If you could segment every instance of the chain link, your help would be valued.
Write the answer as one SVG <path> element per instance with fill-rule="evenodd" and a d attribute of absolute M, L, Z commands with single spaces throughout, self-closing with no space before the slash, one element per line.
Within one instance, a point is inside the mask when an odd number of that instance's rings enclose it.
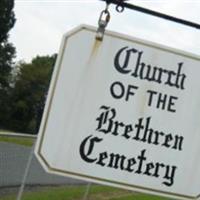
<path fill-rule="evenodd" d="M 104 34 L 105 30 L 105 29 L 107 26 L 110 20 L 110 13 L 108 9 L 109 7 L 109 2 L 108 4 L 107 2 L 106 7 L 100 14 L 100 16 L 98 22 L 98 28 L 97 30 L 96 39 L 102 41 L 103 39 Z"/>

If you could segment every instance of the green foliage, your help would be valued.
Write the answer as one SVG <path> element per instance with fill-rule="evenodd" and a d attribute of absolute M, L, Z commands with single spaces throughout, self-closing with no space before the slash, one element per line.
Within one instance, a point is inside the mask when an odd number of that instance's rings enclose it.
<path fill-rule="evenodd" d="M 139 194 L 135 194 L 137 193 L 134 194 L 125 196 L 117 198 L 116 197 L 114 198 L 109 199 L 112 200 L 131 200 L 135 199 L 140 200 L 169 200 L 169 198 L 167 198 L 156 196 L 151 195 Z"/>
<path fill-rule="evenodd" d="M 5 142 L 15 144 L 26 146 L 30 147 L 31 146 L 32 146 L 35 140 L 36 139 L 30 138 L 17 137 L 9 136 L 1 136 L 0 134 L 0 142 Z"/>
<path fill-rule="evenodd" d="M 69 186 L 65 187 L 51 187 L 43 188 L 43 189 L 39 191 L 25 192 L 22 198 L 22 200 L 78 200 L 83 199 L 86 189 L 87 186 Z M 90 190 L 89 193 L 89 198 L 87 199 L 94 200 L 98 200 L 109 199 L 109 197 L 116 196 L 124 194 L 127 194 L 128 192 L 124 190 L 123 191 L 116 188 L 113 188 L 105 186 L 93 185 Z M 9 196 L 0 197 L 0 200 L 9 200 L 14 199 L 16 198 L 12 195 L 7 195 Z"/>
<path fill-rule="evenodd" d="M 15 55 L 15 49 L 12 44 L 8 42 L 9 34 L 8 34 L 11 28 L 13 28 L 13 27 L 15 23 L 15 16 L 13 10 L 14 4 L 14 0 L 1 0 L 0 3 L 0 85 L 1 89 L 9 86 L 9 77 L 11 69 L 11 67 L 13 63 L 12 61 Z"/>
<path fill-rule="evenodd" d="M 9 124 L 7 124 L 7 127 L 17 132 L 22 132 L 36 134 L 38 130 L 40 123 L 47 94 L 48 89 L 51 76 L 54 64 L 56 59 L 56 55 L 51 56 L 38 56 L 33 59 L 31 63 L 21 63 L 18 65 L 19 73 L 16 78 L 16 81 L 12 90 L 10 98 L 13 101 L 9 103 L 11 106 Z"/>
<path fill-rule="evenodd" d="M 0 3 L 0 14 L 1 12 L 0 19 L 0 23 L 1 27 L 0 32 L 0 42 L 7 40 L 8 36 L 8 33 L 10 29 L 14 26 L 15 20 L 15 16 L 13 10 L 14 4 L 14 0 L 1 0 Z"/>
<path fill-rule="evenodd" d="M 22 198 L 22 200 L 78 200 L 83 199 L 86 190 L 86 186 L 69 186 L 67 187 L 52 187 L 42 188 L 44 189 L 39 191 L 25 192 Z M 167 198 L 159 197 L 148 195 L 146 195 L 135 193 L 128 191 L 110 187 L 97 185 L 93 185 L 90 189 L 89 194 L 87 199 L 90 200 L 135 200 L 133 199 L 140 200 L 170 200 Z M 1 197 L 0 200 L 10 200 L 15 199 L 15 195 L 12 195 L 8 196 Z"/>
<path fill-rule="evenodd" d="M 0 129 L 9 130 L 20 132 L 37 133 L 43 111 L 45 101 L 47 93 L 49 82 L 51 75 L 56 56 L 38 56 L 33 59 L 31 63 L 26 63 L 22 62 L 18 64 L 15 68 L 13 68 L 13 59 L 15 56 L 15 49 L 12 44 L 8 40 L 9 36 L 9 32 L 15 23 L 15 16 L 13 10 L 14 4 L 14 0 L 0 0 Z M 18 69 L 18 73 L 14 73 L 13 69 Z"/>
<path fill-rule="evenodd" d="M 13 62 L 13 58 L 15 57 L 15 49 L 12 44 L 8 41 L 9 36 L 9 32 L 14 25 L 15 23 L 15 16 L 13 10 L 14 4 L 14 0 L 0 0 L 0 128 L 5 128 L 5 122 L 7 121 L 9 110 L 10 112 L 9 102 L 9 98 L 10 86 L 9 81 L 10 83 L 10 74 Z"/>

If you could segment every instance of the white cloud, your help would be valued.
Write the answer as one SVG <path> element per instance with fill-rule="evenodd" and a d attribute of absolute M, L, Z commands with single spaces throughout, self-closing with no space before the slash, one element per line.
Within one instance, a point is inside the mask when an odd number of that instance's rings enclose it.
<path fill-rule="evenodd" d="M 17 59 L 23 59 L 29 61 L 35 56 L 39 54 L 40 55 L 56 53 L 59 47 L 62 35 L 67 31 L 73 27 L 81 23 L 86 23 L 95 25 L 97 23 L 96 18 L 97 20 L 102 4 L 100 7 L 93 3 L 88 6 L 87 7 L 88 3 L 81 4 L 77 2 L 73 3 L 69 2 L 38 1 L 17 1 L 15 8 L 15 12 L 17 20 L 14 28 L 11 33 L 11 40 L 17 48 Z"/>
<path fill-rule="evenodd" d="M 123 26 L 120 26 L 120 31 L 124 32 L 137 37 L 159 43 L 186 51 L 189 51 L 196 54 L 200 54 L 200 41 L 199 43 L 200 30 L 194 29 L 194 28 L 178 24 L 177 23 L 158 18 L 145 14 L 139 12 L 126 10 L 122 17 L 118 17 L 118 22 L 114 25 L 117 30 L 117 24 L 123 24 Z M 154 10 L 187 20 L 193 21 L 199 23 L 200 21 L 200 14 L 198 14 L 200 9 L 200 2 L 196 1 L 188 1 L 180 0 L 170 2 L 170 0 L 166 1 L 143 1 L 135 0 L 133 4 L 138 5 Z"/>
<path fill-rule="evenodd" d="M 17 48 L 17 59 L 22 59 L 29 60 L 38 54 L 40 55 L 51 54 L 57 52 L 60 43 L 61 37 L 65 32 L 82 23 L 93 25 L 97 25 L 98 18 L 101 11 L 105 8 L 105 4 L 97 0 L 75 0 L 71 1 L 67 0 L 16 0 L 15 11 L 17 19 L 17 23 L 11 33 L 11 40 Z M 199 43 L 200 30 L 196 30 L 188 27 L 171 22 L 127 9 L 122 14 L 115 12 L 115 6 L 110 6 L 111 18 L 108 29 L 138 37 L 181 49 L 193 52 L 193 53 L 200 54 L 200 41 Z M 135 0 L 129 2 L 161 12 L 199 23 L 200 21 L 200 16 L 199 12 L 200 8 L 200 1 L 168 0 L 147 0 Z"/>

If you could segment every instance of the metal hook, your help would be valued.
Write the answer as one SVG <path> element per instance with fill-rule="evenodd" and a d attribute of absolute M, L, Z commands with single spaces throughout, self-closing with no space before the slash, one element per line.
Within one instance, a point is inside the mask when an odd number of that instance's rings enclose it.
<path fill-rule="evenodd" d="M 124 11 L 124 7 L 123 6 L 119 4 L 119 5 L 116 6 L 116 10 L 117 12 L 122 13 Z"/>
<path fill-rule="evenodd" d="M 122 13 L 123 12 L 125 7 L 124 7 L 122 3 L 126 1 L 127 0 L 116 0 L 118 1 L 118 5 L 116 6 L 116 10 L 117 12 Z"/>

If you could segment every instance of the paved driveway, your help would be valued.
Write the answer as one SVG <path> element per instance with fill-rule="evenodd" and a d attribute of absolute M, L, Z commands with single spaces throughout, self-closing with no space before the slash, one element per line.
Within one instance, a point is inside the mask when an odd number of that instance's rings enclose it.
<path fill-rule="evenodd" d="M 31 150 L 30 148 L 19 145 L 9 143 L 1 142 L 0 143 L 0 187 L 11 186 L 16 186 L 21 184 L 22 179 L 25 169 L 29 155 Z M 71 184 L 84 184 L 85 182 L 69 178 L 65 178 L 58 176 L 54 175 L 50 175 L 45 172 L 37 160 L 35 156 L 34 155 L 32 162 L 31 161 L 31 166 L 27 180 L 26 184 L 31 185 L 50 185 Z"/>

